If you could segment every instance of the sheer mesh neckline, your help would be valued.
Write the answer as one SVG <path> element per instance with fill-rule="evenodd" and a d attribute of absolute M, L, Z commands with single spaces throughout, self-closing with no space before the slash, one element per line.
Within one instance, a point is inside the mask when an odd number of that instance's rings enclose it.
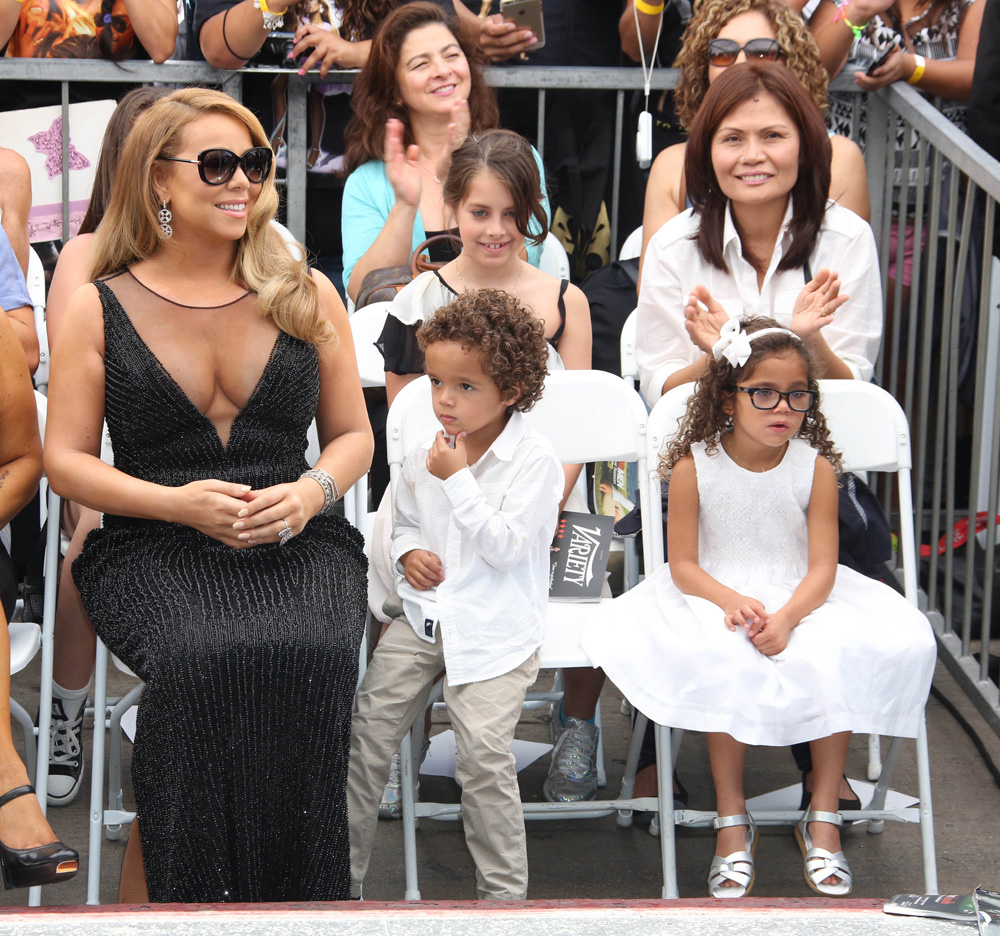
<path fill-rule="evenodd" d="M 236 298 L 225 303 L 207 306 L 197 306 L 181 303 L 164 296 L 148 286 L 136 277 L 130 267 L 126 271 L 131 278 L 133 280 L 146 291 L 167 303 L 181 308 L 206 310 L 207 311 L 229 307 L 245 299 L 251 294 L 251 290 L 246 290 L 243 294 Z"/>

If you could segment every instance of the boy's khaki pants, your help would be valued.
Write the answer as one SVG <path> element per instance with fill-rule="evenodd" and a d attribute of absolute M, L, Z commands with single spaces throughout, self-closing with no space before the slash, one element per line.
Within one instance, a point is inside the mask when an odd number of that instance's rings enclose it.
<path fill-rule="evenodd" d="M 493 679 L 450 687 L 445 676 L 443 690 L 457 742 L 456 779 L 462 787 L 461 803 L 467 844 L 476 865 L 477 895 L 481 900 L 526 899 L 527 865 L 524 824 L 514 759 L 510 749 L 526 691 L 536 678 L 540 658 L 537 650 L 516 669 Z M 390 769 L 390 761 L 402 738 L 425 709 L 434 678 L 445 668 L 439 628 L 434 644 L 419 639 L 404 616 L 396 617 L 380 640 L 360 688 L 353 715 L 347 797 L 350 828 L 352 893 L 357 897 L 366 874 L 378 820 L 378 807 Z"/>

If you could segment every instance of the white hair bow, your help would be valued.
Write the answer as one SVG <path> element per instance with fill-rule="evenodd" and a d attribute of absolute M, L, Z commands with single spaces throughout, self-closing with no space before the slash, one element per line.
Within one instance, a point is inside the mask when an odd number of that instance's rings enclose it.
<path fill-rule="evenodd" d="M 731 318 L 721 327 L 719 340 L 713 345 L 713 357 L 718 361 L 724 358 L 734 367 L 743 366 L 751 355 L 752 351 L 750 336 L 740 328 L 740 322 L 738 318 Z"/>

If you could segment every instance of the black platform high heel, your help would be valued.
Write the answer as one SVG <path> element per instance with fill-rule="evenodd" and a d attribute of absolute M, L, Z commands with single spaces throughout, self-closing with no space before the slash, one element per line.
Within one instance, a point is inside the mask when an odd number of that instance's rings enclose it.
<path fill-rule="evenodd" d="M 0 842 L 0 861 L 5 889 L 43 885 L 70 879 L 78 872 L 79 856 L 77 851 L 56 840 L 55 842 L 26 849 L 13 849 Z M 29 784 L 16 787 L 0 797 L 0 808 L 18 797 L 35 793 L 34 787 Z"/>

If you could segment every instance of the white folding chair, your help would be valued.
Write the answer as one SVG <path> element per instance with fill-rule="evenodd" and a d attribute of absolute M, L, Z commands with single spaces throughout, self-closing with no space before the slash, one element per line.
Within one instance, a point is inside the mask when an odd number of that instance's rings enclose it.
<path fill-rule="evenodd" d="M 43 627 L 37 623 L 22 620 L 23 601 L 18 598 L 8 629 L 10 656 L 9 674 L 13 676 L 26 668 L 43 646 Z M 36 727 L 33 719 L 12 695 L 9 699 L 10 716 L 21 726 L 25 747 L 26 768 L 30 777 L 36 774 Z M 40 435 L 44 437 L 46 409 L 46 398 L 36 389 L 35 396 Z M 44 525 L 47 513 L 46 495 L 47 484 L 44 475 L 40 483 L 40 528 Z M 48 576 L 50 563 L 48 551 L 46 552 L 43 575 Z M 9 549 L 9 540 L 6 544 Z"/>
<path fill-rule="evenodd" d="M 379 337 L 383 329 L 391 302 L 385 301 L 371 303 L 353 312 L 349 317 L 362 387 L 385 387 L 385 372 L 384 359 L 374 343 Z"/>
<path fill-rule="evenodd" d="M 542 250 L 539 262 L 539 269 L 559 279 L 570 279 L 570 273 L 569 258 L 562 244 L 557 236 L 549 230 L 542 245 Z"/>
<path fill-rule="evenodd" d="M 641 225 L 629 234 L 621 246 L 619 254 L 619 260 L 623 260 L 637 258 L 641 257 L 641 252 L 643 236 L 643 228 Z"/>
<path fill-rule="evenodd" d="M 552 372 L 546 380 L 544 396 L 526 416 L 532 426 L 550 441 L 564 465 L 606 459 L 639 461 L 641 476 L 646 475 L 644 437 L 647 413 L 639 395 L 619 378 L 601 371 L 573 371 Z M 394 400 L 387 422 L 387 445 L 393 497 L 401 464 L 412 446 L 433 436 L 439 427 L 433 415 L 429 380 L 425 377 L 408 384 Z M 424 731 L 421 716 L 401 743 L 402 805 L 407 900 L 419 900 L 415 831 L 417 817 L 456 820 L 462 815 L 459 804 L 418 803 L 412 750 Z M 592 666 L 580 647 L 579 634 L 596 604 L 550 603 L 548 630 L 541 652 L 541 668 Z M 644 808 L 648 801 L 595 800 L 582 802 L 522 804 L 526 819 L 590 818 L 608 815 L 625 808 Z"/>
<path fill-rule="evenodd" d="M 41 259 L 33 248 L 29 246 L 29 259 L 26 280 L 27 291 L 32 303 L 35 329 L 39 345 L 39 364 L 33 377 L 35 388 L 45 396 L 49 379 L 49 363 L 50 357 L 45 316 L 46 296 L 44 271 Z"/>
<path fill-rule="evenodd" d="M 911 460 L 909 428 L 901 407 L 889 393 L 871 384 L 849 380 L 821 380 L 822 406 L 834 443 L 842 454 L 844 471 L 879 471 L 896 473 L 900 515 L 899 550 L 897 560 L 902 569 L 905 596 L 915 607 L 918 603 L 910 476 Z M 884 805 L 903 739 L 893 737 L 870 803 L 859 810 L 843 811 L 844 819 L 867 820 L 869 833 L 882 833 L 885 820 L 920 823 L 925 892 L 936 893 L 937 883 L 929 762 L 925 722 L 922 718 L 916 744 L 919 796 L 919 807 L 888 809 Z M 664 563 L 661 518 L 660 481 L 657 468 L 659 454 L 665 442 L 675 434 L 684 415 L 693 384 L 685 384 L 666 393 L 650 412 L 646 437 L 646 472 L 641 475 L 644 485 L 643 510 L 643 542 L 647 573 Z M 660 836 L 665 872 L 664 898 L 677 897 L 675 827 L 709 827 L 716 812 L 673 809 L 671 782 L 675 752 L 671 727 L 655 726 L 659 782 Z M 801 811 L 753 811 L 757 825 L 795 824 L 801 817 Z"/>
<path fill-rule="evenodd" d="M 636 359 L 636 350 L 637 310 L 633 309 L 626 319 L 623 325 L 620 340 L 621 377 L 629 382 L 631 386 L 635 387 L 639 377 Z"/>

